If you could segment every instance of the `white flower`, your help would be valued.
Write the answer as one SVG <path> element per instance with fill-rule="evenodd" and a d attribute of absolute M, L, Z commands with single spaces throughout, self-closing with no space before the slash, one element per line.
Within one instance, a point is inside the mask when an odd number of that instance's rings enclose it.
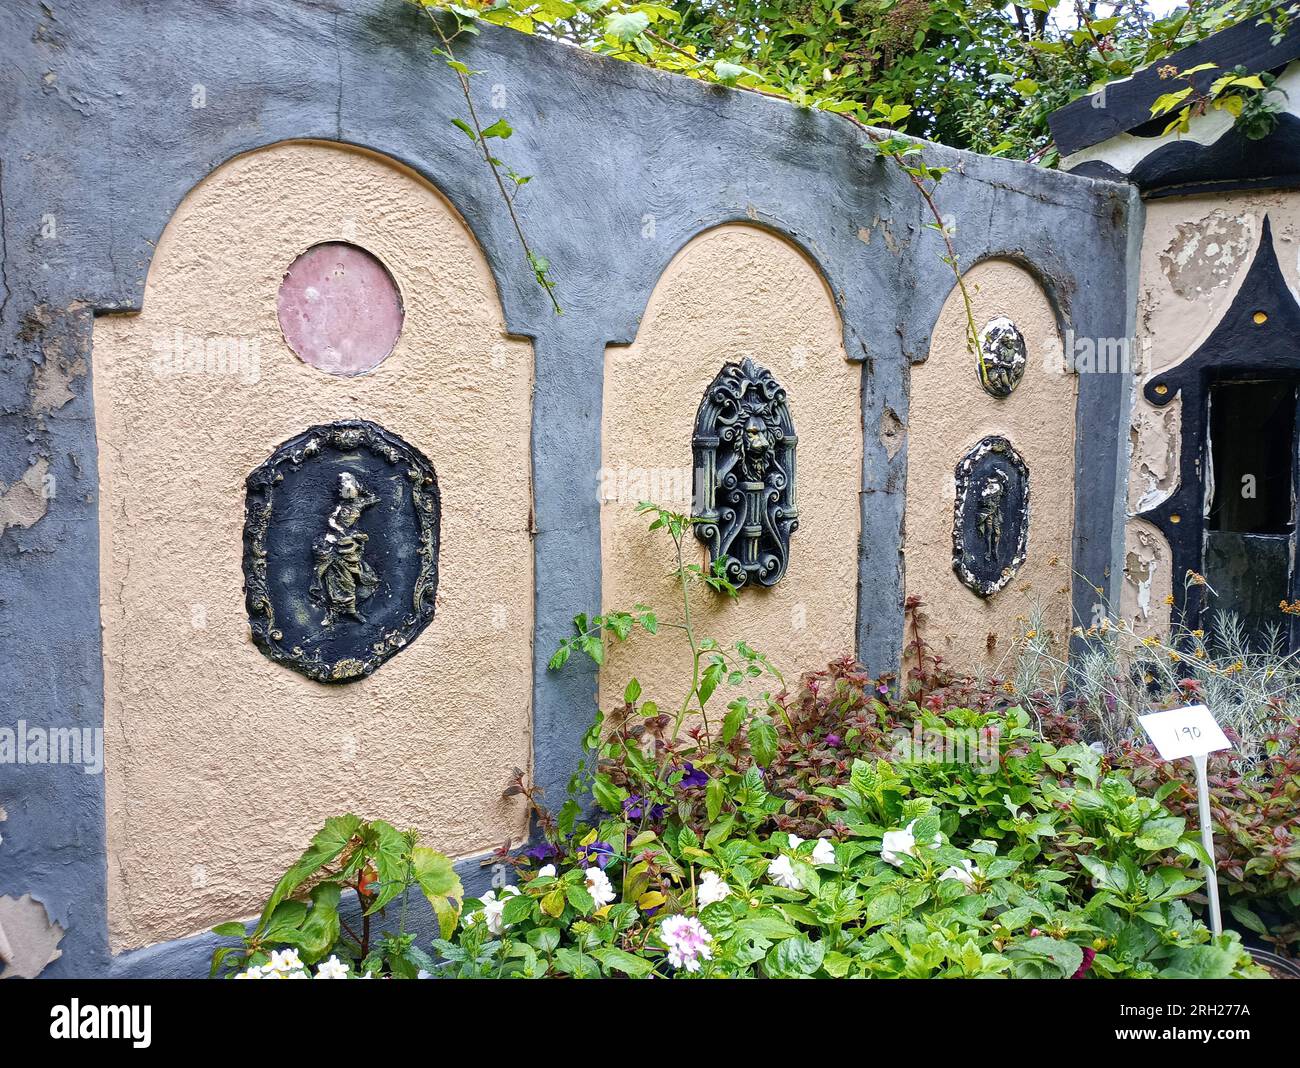
<path fill-rule="evenodd" d="M 613 902 L 617 896 L 606 874 L 598 867 L 593 866 L 586 869 L 584 874 L 587 889 L 593 899 L 596 908 L 600 908 Z"/>
<path fill-rule="evenodd" d="M 490 933 L 499 937 L 509 925 L 503 921 L 503 913 L 508 897 L 519 895 L 519 888 L 513 885 L 508 885 L 501 888 L 499 896 L 496 890 L 491 890 L 482 896 L 483 908 L 483 916 Z"/>
<path fill-rule="evenodd" d="M 270 962 L 264 967 L 264 978 L 306 978 L 306 967 L 300 959 L 297 949 L 290 948 L 285 950 L 273 951 Z"/>
<path fill-rule="evenodd" d="M 540 868 L 536 873 L 535 878 L 556 877 L 557 871 L 555 864 L 548 864 Z"/>
<path fill-rule="evenodd" d="M 815 865 L 833 865 L 836 861 L 833 843 L 828 838 L 818 838 L 811 855 L 811 859 Z"/>
<path fill-rule="evenodd" d="M 708 905 L 722 900 L 730 894 L 731 890 L 727 883 L 714 870 L 704 870 L 697 892 L 697 906 L 702 908 Z"/>
<path fill-rule="evenodd" d="M 318 965 L 314 979 L 348 979 L 348 967 L 338 960 L 336 955 L 332 955 L 328 960 Z"/>
<path fill-rule="evenodd" d="M 887 862 L 895 866 L 902 866 L 902 856 L 915 856 L 916 840 L 913 833 L 913 829 L 917 821 L 913 819 L 904 829 L 885 832 L 882 841 L 882 858 Z M 940 845 L 940 836 L 936 834 L 931 844 Z"/>
<path fill-rule="evenodd" d="M 683 968 L 689 972 L 699 972 L 701 960 L 710 960 L 712 956 L 711 946 L 712 936 L 697 918 L 678 915 L 666 917 L 661 926 L 661 937 L 668 951 L 669 962 L 676 968 Z"/>
<path fill-rule="evenodd" d="M 780 854 L 769 863 L 767 873 L 770 880 L 774 885 L 787 889 L 795 890 L 800 889 L 800 884 L 794 872 L 791 860 L 786 854 Z"/>
<path fill-rule="evenodd" d="M 960 866 L 954 865 L 947 868 L 939 877 L 939 881 L 954 879 L 968 886 L 973 885 L 974 879 L 975 865 L 970 859 L 962 859 Z"/>
<path fill-rule="evenodd" d="M 416 978 L 421 980 L 434 978 L 434 976 L 429 972 L 423 969 L 419 969 Z"/>
<path fill-rule="evenodd" d="M 797 850 L 799 846 L 804 843 L 805 839 L 793 834 L 788 834 L 788 848 L 792 851 Z"/>

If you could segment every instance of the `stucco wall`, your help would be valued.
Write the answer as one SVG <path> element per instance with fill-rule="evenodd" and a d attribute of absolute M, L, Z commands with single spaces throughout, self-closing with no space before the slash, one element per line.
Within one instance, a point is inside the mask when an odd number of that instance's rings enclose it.
<path fill-rule="evenodd" d="M 1265 216 L 1270 219 L 1280 267 L 1293 291 L 1300 293 L 1300 193 L 1277 191 L 1262 193 L 1247 192 L 1154 200 L 1147 204 L 1141 251 L 1137 343 L 1134 349 L 1134 404 L 1131 430 L 1127 506 L 1129 517 L 1158 505 L 1177 489 L 1182 398 L 1178 395 L 1164 409 L 1153 406 L 1141 393 L 1142 382 L 1192 357 L 1217 324 L 1237 294 L 1258 248 Z M 1139 635 L 1160 631 L 1169 624 L 1171 589 L 1185 578 L 1173 575 L 1168 542 L 1154 525 L 1131 518 L 1127 525 L 1121 611 Z"/>
<path fill-rule="evenodd" d="M 998 667 L 1010 651 L 1010 640 L 1039 609 L 1046 626 L 1064 643 L 1070 626 L 1071 555 L 1074 508 L 1076 375 L 1061 370 L 1062 343 L 1052 305 L 1036 280 L 1022 266 L 993 259 L 979 264 L 965 275 L 978 328 L 999 315 L 1014 320 L 1026 341 L 1028 364 L 1019 386 L 1006 398 L 991 397 L 979 384 L 975 357 L 967 347 L 963 299 L 955 287 L 938 318 L 927 360 L 912 367 L 905 525 L 905 583 L 907 596 L 920 596 L 927 606 L 924 639 L 959 671 Z M 1014 579 L 990 598 L 981 598 L 958 580 L 952 568 L 956 464 L 983 436 L 1005 435 L 1024 458 L 1029 471 L 1030 517 L 1027 558 Z"/>
<path fill-rule="evenodd" d="M 391 0 L 261 0 L 255 20 L 233 4 L 142 4 L 129 0 L 10 0 L 0 6 L 0 146 L 0 277 L 0 484 L 0 682 L 14 718 L 42 728 L 100 727 L 104 715 L 99 554 L 101 513 L 148 544 L 152 528 L 179 529 L 167 483 L 113 502 L 118 487 L 100 487 L 97 446 L 127 474 L 138 458 L 107 444 L 128 434 L 165 436 L 142 417 L 99 432 L 92 395 L 114 381 L 129 416 L 140 411 L 104 338 L 129 327 L 94 317 L 139 310 L 158 240 L 178 203 L 222 162 L 291 138 L 368 146 L 410 166 L 434 185 L 467 221 L 491 270 L 509 330 L 532 339 L 534 386 L 530 402 L 517 378 L 438 399 L 440 376 L 468 375 L 456 337 L 495 307 L 475 258 L 456 282 L 412 272 L 443 304 L 450 333 L 405 340 L 376 376 L 384 382 L 412 361 L 430 361 L 399 398 L 366 381 L 328 382 L 301 412 L 259 401 L 219 482 L 189 479 L 184 504 L 209 548 L 181 550 L 225 575 L 206 600 L 209 631 L 220 622 L 228 642 L 188 631 L 192 593 L 182 587 L 169 617 L 140 590 L 155 575 L 171 580 L 170 546 L 140 569 L 112 572 L 134 611 L 186 641 L 144 645 L 153 661 L 127 660 L 119 591 L 107 603 L 112 686 L 129 686 L 138 724 L 146 692 L 166 743 L 165 773 L 179 783 L 189 721 L 170 670 L 195 658 L 268 671 L 237 625 L 239 479 L 305 419 L 364 413 L 391 426 L 434 459 L 443 483 L 446 546 L 494 509 L 475 454 L 468 493 L 458 453 L 467 440 L 511 443 L 514 475 L 532 467 L 535 538 L 483 559 L 472 582 L 443 568 L 443 610 L 433 627 L 368 683 L 376 692 L 420 662 L 460 610 L 453 594 L 512 600 L 531 560 L 536 654 L 526 693 L 502 687 L 429 717 L 424 691 L 400 715 L 379 704 L 385 739 L 416 726 L 440 743 L 475 719 L 477 749 L 465 761 L 469 783 L 493 757 L 514 730 L 495 710 L 532 708 L 531 769 L 550 799 L 561 795 L 577 764 L 597 693 L 596 669 L 579 661 L 549 672 L 546 659 L 577 613 L 601 602 L 602 558 L 597 474 L 607 346 L 632 344 L 656 282 L 686 242 L 720 224 L 753 223 L 788 236 L 815 261 L 833 292 L 853 380 L 844 401 L 862 404 L 863 455 L 855 486 L 861 536 L 844 587 L 857 590 L 856 654 L 875 672 L 894 670 L 903 641 L 901 543 L 908 458 L 908 377 L 953 283 L 942 245 L 906 175 L 872 152 L 867 134 L 836 116 L 627 64 L 492 25 L 458 43 L 491 112 L 502 103 L 515 132 L 501 150 L 516 171 L 534 176 L 515 202 L 532 245 L 550 261 L 565 314 L 557 316 L 535 280 L 490 172 L 446 120 L 465 110 L 459 82 L 429 56 L 426 14 Z M 930 145 L 926 163 L 948 169 L 939 197 L 961 264 L 1010 255 L 1031 264 L 1080 336 L 1124 336 L 1131 331 L 1127 232 L 1136 201 L 1126 187 Z M 213 935 L 110 956 L 106 912 L 105 781 L 71 766 L 24 764 L 0 768 L 0 804 L 9 812 L 0 849 L 0 895 L 37 898 L 65 936 L 44 975 L 205 975 Z M 1075 599 L 1083 611 L 1118 575 L 1122 531 L 1116 501 L 1129 378 L 1080 375 L 1078 417 L 1089 446 L 1077 473 Z M 272 283 L 304 242 L 283 240 L 279 215 L 257 208 L 246 226 L 241 195 L 195 262 L 195 279 L 224 274 L 261 291 L 263 391 L 278 337 L 270 320 Z M 195 900 L 193 865 L 120 844 L 127 793 L 115 779 L 113 877 L 139 907 L 159 888 Z M 367 765 L 375 812 L 400 788 L 469 827 L 485 806 L 484 838 L 495 824 L 498 787 L 441 793 L 415 770 Z M 142 384 L 142 399 L 167 397 L 192 431 L 173 456 L 230 454 L 224 422 L 167 383 Z M 214 767 L 210 720 L 200 720 L 198 776 L 231 812 L 251 769 Z M 304 808 L 352 789 L 331 771 L 301 781 L 288 760 L 266 772 L 291 780 L 274 794 Z M 246 805 L 273 822 L 247 852 L 296 849 L 302 829 L 265 804 L 273 787 L 258 784 Z M 198 265 L 254 227 L 247 247 L 283 242 L 276 264 Z M 485 664 L 499 641 L 480 607 L 459 653 Z M 192 331 L 229 331 L 233 303 L 210 300 Z M 469 856 L 458 867 L 468 889 L 482 891 L 492 875 Z M 265 881 L 233 873 L 235 847 L 217 842 L 225 885 Z M 181 784 L 185 816 L 225 837 Z M 441 203 L 402 231 L 441 227 Z M 109 746 L 124 752 L 119 699 Z M 439 776 L 454 757 L 425 744 Z M 339 181 L 318 180 L 339 216 Z M 807 526 L 796 535 L 796 556 L 812 550 Z M 510 536 L 522 540 L 523 511 L 511 513 Z M 720 270 L 703 293 L 737 282 Z M 348 186 L 343 199 L 367 202 L 365 187 Z M 498 425 L 481 430 L 488 396 Z M 232 401 L 254 391 L 225 382 Z M 389 258 L 374 234 L 355 236 Z M 424 686 L 450 684 L 420 669 Z"/>
<path fill-rule="evenodd" d="M 744 588 L 736 600 L 698 588 L 691 604 L 696 635 L 713 637 L 724 645 L 745 639 L 791 676 L 853 651 L 856 614 L 862 441 L 860 389 L 862 368 L 846 359 L 835 301 L 818 271 L 797 248 L 766 230 L 730 224 L 695 238 L 674 258 L 655 287 L 634 344 L 607 349 L 603 406 L 601 539 L 603 564 L 602 599 L 606 611 L 645 603 L 659 610 L 663 619 L 682 622 L 682 599 L 669 573 L 676 564 L 671 541 L 663 532 L 647 532 L 648 519 L 634 512 L 639 501 L 652 498 L 679 512 L 691 511 L 691 432 L 702 394 L 726 361 L 749 356 L 772 372 L 785 389 L 796 430 L 800 526 L 792 536 L 789 569 L 775 588 Z M 691 657 L 679 631 L 666 630 L 614 648 L 600 673 L 600 707 L 616 708 L 628 677 L 638 677 L 645 696 L 675 709 L 690 687 Z M 687 561 L 709 566 L 703 545 L 689 536 Z"/>
<path fill-rule="evenodd" d="M 115 951 L 171 938 L 253 910 L 325 816 L 349 809 L 420 829 L 429 842 L 455 856 L 482 851 L 526 833 L 521 807 L 500 797 L 512 767 L 530 765 L 532 557 L 529 535 L 531 346 L 507 337 L 492 277 L 464 222 L 437 192 L 408 172 L 369 154 L 320 144 L 288 143 L 238 157 L 202 181 L 176 210 L 151 263 L 141 314 L 99 318 L 93 333 L 99 454 L 110 932 Z M 278 444 L 311 425 L 341 418 L 369 418 L 402 436 L 433 460 L 444 499 L 437 618 L 417 640 L 367 679 L 344 686 L 322 686 L 271 662 L 249 640 L 242 588 L 243 480 Z M 280 334 L 275 300 L 283 274 L 300 251 L 327 239 L 355 241 L 383 260 L 403 293 L 406 321 L 394 352 L 371 374 L 345 379 L 313 369 L 293 355 Z M 173 357 L 179 335 L 183 348 L 229 338 L 244 356 L 228 371 L 191 370 Z"/>

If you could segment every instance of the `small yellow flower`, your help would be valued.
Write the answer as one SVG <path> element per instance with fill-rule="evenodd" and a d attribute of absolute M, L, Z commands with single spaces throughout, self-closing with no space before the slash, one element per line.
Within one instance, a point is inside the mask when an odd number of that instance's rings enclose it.
<path fill-rule="evenodd" d="M 1174 605 L 1174 597 L 1171 595 L 1166 595 L 1164 599 L 1164 605 Z"/>
<path fill-rule="evenodd" d="M 1175 652 L 1169 652 L 1169 659 L 1174 663 L 1181 662 L 1181 657 Z"/>
<path fill-rule="evenodd" d="M 1031 630 L 1025 633 L 1025 640 L 1030 640 L 1034 639 L 1037 635 L 1036 630 Z"/>

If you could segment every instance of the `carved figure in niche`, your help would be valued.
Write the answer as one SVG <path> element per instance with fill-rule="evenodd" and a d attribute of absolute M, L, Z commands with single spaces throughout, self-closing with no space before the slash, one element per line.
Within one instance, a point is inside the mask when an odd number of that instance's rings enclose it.
<path fill-rule="evenodd" d="M 313 541 L 313 554 L 315 558 L 314 579 L 310 592 L 313 601 L 326 609 L 321 625 L 329 627 L 341 616 L 361 622 L 367 621 L 359 610 L 359 604 L 369 598 L 379 583 L 378 575 L 364 557 L 368 534 L 354 528 L 365 509 L 377 503 L 379 498 L 367 492 L 353 474 L 346 472 L 339 475 L 338 500 L 327 521 L 328 530 Z"/>
<path fill-rule="evenodd" d="M 991 395 L 1002 398 L 1009 396 L 1023 378 L 1027 364 L 1027 347 L 1023 336 L 1012 320 L 1004 316 L 990 320 L 979 337 L 978 374 L 982 387 Z"/>
<path fill-rule="evenodd" d="M 1003 471 L 997 470 L 992 473 L 982 486 L 978 511 L 977 529 L 985 543 L 985 558 L 989 560 L 996 559 L 1002 532 L 1002 504 L 1008 485 L 1008 477 Z"/>
<path fill-rule="evenodd" d="M 767 369 L 745 356 L 740 362 L 727 362 L 706 391 L 698 409 L 692 442 L 695 462 L 695 536 L 709 547 L 711 562 L 725 561 L 726 578 L 738 587 L 753 580 L 764 587 L 777 584 L 788 564 L 790 536 L 798 527 L 795 464 L 797 438 L 784 390 Z"/>

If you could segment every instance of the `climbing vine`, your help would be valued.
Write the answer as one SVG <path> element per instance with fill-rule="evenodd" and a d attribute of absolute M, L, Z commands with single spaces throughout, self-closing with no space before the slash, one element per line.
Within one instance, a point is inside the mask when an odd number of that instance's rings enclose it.
<path fill-rule="evenodd" d="M 1047 115 L 1067 102 L 1236 23 L 1253 18 L 1271 24 L 1278 40 L 1300 6 L 1267 0 L 1231 0 L 1215 4 L 1189 2 L 1187 8 L 1157 20 L 1141 0 L 1018 0 L 1010 5 L 990 0 L 652 0 L 410 0 L 424 9 L 439 43 L 436 50 L 459 80 L 469 118 L 453 120 L 479 150 L 494 176 L 531 269 L 558 313 L 560 306 L 548 261 L 530 246 L 514 200 L 528 180 L 502 161 L 500 146 L 514 131 L 504 117 L 484 127 L 479 121 L 469 86 L 475 73 L 454 55 L 453 44 L 484 22 L 563 41 L 603 55 L 832 113 L 859 128 L 877 157 L 898 168 L 919 196 L 927 222 L 943 241 L 942 260 L 952 271 L 964 303 L 968 346 L 978 349 L 977 326 L 953 241 L 954 228 L 935 197 L 947 168 L 930 163 L 918 138 L 1054 166 L 1059 158 L 1047 131 Z M 1164 76 L 1187 81 L 1159 99 L 1152 115 L 1171 115 L 1170 130 L 1185 131 L 1192 117 L 1209 109 L 1227 110 L 1247 136 L 1264 137 L 1276 121 L 1271 74 L 1238 70 L 1224 73 L 1205 91 L 1191 80 L 1203 67 L 1184 72 L 1170 66 Z"/>

